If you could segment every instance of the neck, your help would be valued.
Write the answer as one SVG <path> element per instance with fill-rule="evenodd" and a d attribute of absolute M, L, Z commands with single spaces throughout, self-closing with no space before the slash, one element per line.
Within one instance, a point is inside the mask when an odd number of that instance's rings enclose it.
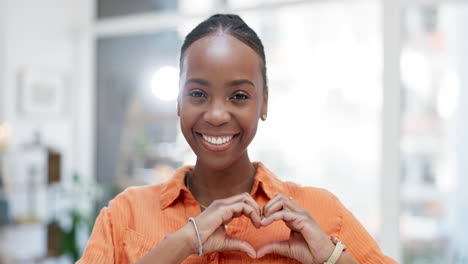
<path fill-rule="evenodd" d="M 217 199 L 221 199 L 245 192 L 251 193 L 250 192 L 254 182 L 254 178 L 256 171 L 246 152 L 242 157 L 233 164 L 227 168 L 221 169 L 216 169 L 208 168 L 202 164 L 197 160 L 196 165 L 188 176 L 188 183 L 191 192 L 199 203 L 205 206 L 209 206 L 211 202 Z"/>

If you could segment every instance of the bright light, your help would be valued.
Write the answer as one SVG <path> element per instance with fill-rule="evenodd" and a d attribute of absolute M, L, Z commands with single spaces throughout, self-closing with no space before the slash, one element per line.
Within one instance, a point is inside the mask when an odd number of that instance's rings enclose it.
<path fill-rule="evenodd" d="M 152 92 L 157 98 L 161 100 L 168 101 L 175 100 L 178 95 L 178 86 L 179 74 L 178 70 L 174 67 L 170 66 L 164 66 L 156 71 L 152 77 L 151 82 L 151 88 Z"/>
<path fill-rule="evenodd" d="M 415 50 L 408 48 L 403 49 L 401 57 L 400 65 L 401 69 L 401 76 L 402 80 L 408 88 L 412 90 L 420 97 L 425 101 L 429 100 L 430 94 L 430 87 L 431 73 L 428 58 L 423 54 Z"/>
<path fill-rule="evenodd" d="M 441 86 L 438 92 L 437 99 L 437 110 L 441 117 L 445 119 L 449 119 L 453 116 L 456 111 L 458 105 L 459 91 L 460 84 L 459 83 L 459 79 L 455 71 L 452 70 L 445 73 Z"/>

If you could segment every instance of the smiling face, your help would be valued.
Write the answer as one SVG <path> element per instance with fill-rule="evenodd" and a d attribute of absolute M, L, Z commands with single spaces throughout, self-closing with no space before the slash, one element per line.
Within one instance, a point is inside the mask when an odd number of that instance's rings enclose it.
<path fill-rule="evenodd" d="M 264 92 L 260 58 L 251 48 L 231 35 L 223 33 L 218 33 L 201 38 L 190 45 L 183 55 L 181 67 L 180 90 L 178 101 L 178 113 L 183 134 L 190 146 L 197 156 L 197 162 L 213 169 L 226 169 L 240 159 L 243 155 L 247 155 L 247 147 L 255 136 L 259 118 L 267 111 L 267 93 Z"/>

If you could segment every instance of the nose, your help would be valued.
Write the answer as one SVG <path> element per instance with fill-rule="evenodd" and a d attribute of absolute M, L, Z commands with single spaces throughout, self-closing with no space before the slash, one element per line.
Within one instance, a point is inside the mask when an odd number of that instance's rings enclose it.
<path fill-rule="evenodd" d="M 230 121 L 231 116 L 227 108 L 226 103 L 225 101 L 221 100 L 213 100 L 209 105 L 207 110 L 204 114 L 204 120 L 210 124 L 214 126 L 220 126 Z"/>

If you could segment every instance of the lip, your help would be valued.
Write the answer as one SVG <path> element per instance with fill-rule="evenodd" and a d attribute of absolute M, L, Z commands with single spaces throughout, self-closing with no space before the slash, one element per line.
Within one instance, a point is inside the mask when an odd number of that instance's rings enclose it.
<path fill-rule="evenodd" d="M 196 131 L 195 133 L 202 135 L 208 136 L 211 137 L 225 137 L 238 135 L 240 133 L 216 133 L 218 134 L 201 132 Z"/>
<path fill-rule="evenodd" d="M 198 138 L 201 143 L 203 147 L 209 151 L 216 152 L 222 152 L 227 150 L 232 146 L 234 142 L 238 137 L 240 133 L 232 134 L 215 134 L 217 135 L 211 134 L 206 133 L 208 134 L 203 133 L 203 135 L 213 137 L 220 137 L 233 136 L 233 138 L 229 141 L 223 144 L 214 144 L 210 143 L 203 139 L 202 133 L 196 132 L 195 133 L 196 137 Z"/>

